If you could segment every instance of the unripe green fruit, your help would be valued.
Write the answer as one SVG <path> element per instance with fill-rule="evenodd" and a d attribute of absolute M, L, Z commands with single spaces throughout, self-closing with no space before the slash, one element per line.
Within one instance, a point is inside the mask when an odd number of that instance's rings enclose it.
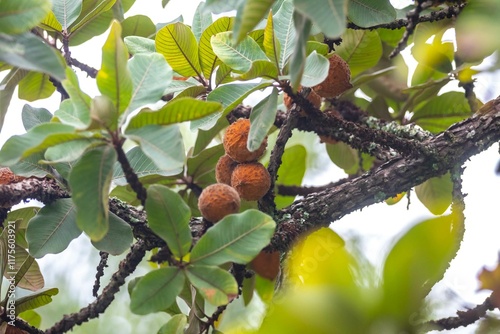
<path fill-rule="evenodd" d="M 116 129 L 119 115 L 113 102 L 108 97 L 104 96 L 95 96 L 91 102 L 90 114 L 92 121 L 90 128 L 99 128 L 103 127 L 112 130 Z"/>

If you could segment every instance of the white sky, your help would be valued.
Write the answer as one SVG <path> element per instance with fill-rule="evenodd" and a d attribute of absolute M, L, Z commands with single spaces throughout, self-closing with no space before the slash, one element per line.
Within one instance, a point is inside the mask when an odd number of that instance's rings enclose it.
<path fill-rule="evenodd" d="M 433 292 L 441 301 L 445 292 L 452 290 L 459 296 L 455 298 L 444 298 L 448 304 L 442 315 L 452 316 L 454 310 L 470 303 L 481 303 L 488 294 L 487 292 L 475 293 L 478 286 L 476 276 L 480 269 L 485 265 L 492 267 L 496 262 L 500 248 L 499 238 L 500 234 L 500 208 L 497 195 L 500 188 L 500 177 L 493 173 L 499 159 L 498 146 L 494 145 L 490 150 L 472 158 L 466 165 L 464 177 L 464 191 L 469 194 L 466 198 L 466 232 L 461 250 L 448 271 L 443 281 L 438 284 Z M 392 239 L 424 217 L 432 217 L 416 197 L 412 195 L 412 203 L 408 211 L 404 200 L 392 207 L 382 204 L 375 205 L 349 215 L 332 225 L 333 229 L 347 239 L 353 236 L 362 236 L 363 240 L 361 244 L 368 258 L 377 264 L 381 264 Z M 189 24 L 199 0 L 171 0 L 166 9 L 161 8 L 161 1 L 148 1 L 149 5 L 145 8 L 144 1 L 138 1 L 127 15 L 142 14 L 150 16 L 155 23 L 167 22 L 177 17 L 181 12 L 184 16 L 184 21 Z M 22 134 L 24 131 L 21 124 L 21 109 L 25 102 L 18 100 L 16 91 L 0 135 L 0 144 L 13 134 Z M 72 56 L 93 67 L 100 68 L 101 55 L 94 50 L 100 49 L 107 35 L 104 34 L 93 40 L 91 45 L 72 48 Z M 476 93 L 484 101 L 488 100 L 500 93 L 498 73 L 478 76 Z M 323 184 L 342 177 L 342 173 L 328 162 L 328 157 L 323 156 L 322 161 L 331 168 L 308 171 L 306 184 Z M 48 268 L 56 269 L 53 262 L 68 263 L 64 258 L 73 258 L 76 244 L 73 243 L 67 251 L 60 255 L 48 256 L 40 261 L 44 274 Z M 54 113 L 59 103 L 60 95 L 56 93 L 50 98 L 29 104 L 36 107 L 45 107 Z M 85 78 L 83 74 L 79 73 L 80 83 L 85 91 L 92 96 L 98 95 L 94 80 Z M 86 268 L 80 265 L 74 270 L 79 270 L 80 279 L 76 279 L 75 286 L 79 286 L 78 280 L 90 280 L 94 266 Z M 404 6 L 412 1 L 391 1 L 398 6 Z M 470 333 L 469 328 L 454 331 L 454 333 Z M 63 268 L 67 272 L 74 269 Z"/>

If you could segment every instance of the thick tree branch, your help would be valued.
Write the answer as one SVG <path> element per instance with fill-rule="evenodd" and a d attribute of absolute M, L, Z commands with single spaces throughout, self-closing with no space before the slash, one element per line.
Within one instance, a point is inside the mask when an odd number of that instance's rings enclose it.
<path fill-rule="evenodd" d="M 23 201 L 26 201 L 30 199 L 34 199 L 47 204 L 57 199 L 70 197 L 70 194 L 58 184 L 56 180 L 48 178 L 43 179 L 29 178 L 19 182 L 0 186 L 0 207 L 5 208 L 9 208 Z"/>
<path fill-rule="evenodd" d="M 298 234 L 320 227 L 326 226 L 352 212 L 367 206 L 377 203 L 413 187 L 432 177 L 443 175 L 456 165 L 460 165 L 472 156 L 481 152 L 500 140 L 500 109 L 484 116 L 475 116 L 452 126 L 446 131 L 433 138 L 422 142 L 435 154 L 395 158 L 372 171 L 356 178 L 351 181 L 314 194 L 297 201 L 288 207 L 278 212 L 279 225 L 272 241 L 272 248 L 285 251 Z"/>
<path fill-rule="evenodd" d="M 120 262 L 118 271 L 114 273 L 109 284 L 104 288 L 102 293 L 94 302 L 83 308 L 79 312 L 65 315 L 61 321 L 57 323 L 52 327 L 46 330 L 46 334 L 64 333 L 70 330 L 75 326 L 83 323 L 97 317 L 104 312 L 114 299 L 116 294 L 125 282 L 125 278 L 133 272 L 141 261 L 148 249 L 143 241 L 139 241 L 133 245 L 131 250 L 124 260 Z"/>

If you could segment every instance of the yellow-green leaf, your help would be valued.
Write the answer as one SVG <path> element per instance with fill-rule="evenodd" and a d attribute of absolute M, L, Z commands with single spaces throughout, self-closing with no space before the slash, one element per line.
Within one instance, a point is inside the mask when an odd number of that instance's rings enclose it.
<path fill-rule="evenodd" d="M 435 215 L 439 215 L 445 212 L 447 208 L 451 205 L 452 199 L 452 193 L 453 185 L 449 173 L 442 176 L 429 179 L 423 183 L 415 187 L 415 192 L 418 198 L 430 212 Z"/>

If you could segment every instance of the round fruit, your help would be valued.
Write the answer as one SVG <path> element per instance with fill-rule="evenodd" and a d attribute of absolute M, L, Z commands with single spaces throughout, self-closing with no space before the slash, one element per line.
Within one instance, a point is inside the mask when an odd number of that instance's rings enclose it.
<path fill-rule="evenodd" d="M 338 96 L 347 90 L 353 87 L 350 81 L 350 77 L 351 73 L 348 64 L 339 56 L 335 54 L 329 58 L 330 66 L 327 78 L 321 83 L 311 88 L 322 97 L 329 98 L 333 98 Z"/>
<path fill-rule="evenodd" d="M 250 121 L 247 119 L 239 119 L 230 125 L 227 129 L 223 140 L 223 144 L 226 154 L 230 156 L 234 160 L 241 163 L 246 162 L 255 161 L 263 155 L 267 145 L 267 137 L 256 151 L 249 151 L 247 147 L 247 142 L 250 129 Z"/>
<path fill-rule="evenodd" d="M 246 163 L 237 165 L 233 172 L 231 179 L 231 186 L 237 191 L 241 198 L 250 201 L 258 200 L 264 196 L 270 188 L 271 182 L 270 174 L 262 164 L 258 162 Z"/>
<path fill-rule="evenodd" d="M 228 185 L 220 183 L 216 183 L 208 186 L 202 192 L 198 200 L 198 207 L 203 217 L 207 220 L 213 223 L 216 223 L 227 215 L 239 212 L 240 206 L 240 197 L 235 189 Z"/>
<path fill-rule="evenodd" d="M 278 276 L 280 269 L 280 254 L 278 251 L 270 252 L 261 251 L 257 256 L 257 257 L 252 260 L 251 264 L 251 268 L 260 276 L 270 280 L 274 280 Z"/>
<path fill-rule="evenodd" d="M 232 159 L 227 154 L 222 156 L 221 156 L 216 165 L 215 171 L 215 175 L 217 182 L 226 184 L 230 185 L 231 183 L 231 176 L 234 169 L 237 165 L 238 163 Z"/>
<path fill-rule="evenodd" d="M 307 98 L 311 103 L 314 107 L 319 109 L 321 105 L 321 97 L 317 93 L 312 90 L 311 90 Z M 283 100 L 285 106 L 289 109 L 291 108 L 293 103 L 292 99 L 288 94 L 284 93 Z M 299 91 L 301 91 L 302 87 L 299 87 Z"/>

